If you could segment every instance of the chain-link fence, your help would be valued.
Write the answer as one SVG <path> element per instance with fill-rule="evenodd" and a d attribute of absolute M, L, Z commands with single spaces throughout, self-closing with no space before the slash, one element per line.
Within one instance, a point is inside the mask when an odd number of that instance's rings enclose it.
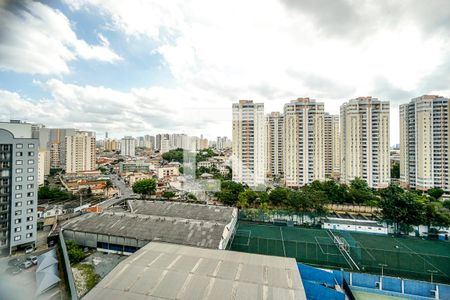
<path fill-rule="evenodd" d="M 294 257 L 297 261 L 325 267 L 342 268 L 350 270 L 375 273 L 380 274 L 383 267 L 383 274 L 425 280 L 429 280 L 432 274 L 435 281 L 450 283 L 450 243 L 442 241 L 432 241 L 413 238 L 401 238 L 397 237 L 335 231 L 332 234 L 326 230 L 283 226 L 265 225 L 240 222 L 236 233 L 230 247 L 233 250 L 261 254 Z M 336 236 L 347 245 L 345 249 L 337 244 L 332 236 Z"/>

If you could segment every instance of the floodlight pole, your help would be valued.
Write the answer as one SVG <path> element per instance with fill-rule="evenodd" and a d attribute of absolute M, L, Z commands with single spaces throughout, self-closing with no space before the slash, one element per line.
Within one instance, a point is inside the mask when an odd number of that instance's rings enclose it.
<path fill-rule="evenodd" d="M 433 283 L 433 274 L 438 272 L 435 270 L 428 270 L 426 271 L 430 272 L 431 278 L 430 277 L 431 283 Z"/>
<path fill-rule="evenodd" d="M 384 273 L 384 267 L 385 267 L 389 266 L 386 264 L 382 264 L 380 263 L 377 265 L 381 266 L 381 273 L 380 280 L 379 289 L 382 290 L 382 284 Z"/>

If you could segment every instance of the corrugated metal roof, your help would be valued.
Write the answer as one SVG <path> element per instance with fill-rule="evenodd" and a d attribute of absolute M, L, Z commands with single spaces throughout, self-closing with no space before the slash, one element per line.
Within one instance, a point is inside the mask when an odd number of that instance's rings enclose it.
<path fill-rule="evenodd" d="M 306 299 L 296 262 L 293 258 L 278 257 L 219 250 L 207 249 L 163 243 L 151 242 L 121 263 L 98 284 L 84 299 L 181 299 Z"/>

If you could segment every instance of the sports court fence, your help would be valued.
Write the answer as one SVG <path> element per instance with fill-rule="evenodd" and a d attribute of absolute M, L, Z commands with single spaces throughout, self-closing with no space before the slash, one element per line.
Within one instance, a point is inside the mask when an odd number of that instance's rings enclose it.
<path fill-rule="evenodd" d="M 390 275 L 430 281 L 432 275 L 434 281 L 450 283 L 450 243 L 446 242 L 415 240 L 404 238 L 396 238 L 384 236 L 375 236 L 367 234 L 359 234 L 342 231 L 334 231 L 282 226 L 240 224 L 229 249 L 244 252 L 290 257 L 294 257 L 297 261 L 319 266 L 333 268 L 342 268 L 348 270 Z"/>

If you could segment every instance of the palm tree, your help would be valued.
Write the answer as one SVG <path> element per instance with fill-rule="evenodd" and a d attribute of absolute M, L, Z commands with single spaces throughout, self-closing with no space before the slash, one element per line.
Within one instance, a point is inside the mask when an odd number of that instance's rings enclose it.
<path fill-rule="evenodd" d="M 113 182 L 112 184 L 111 180 L 107 180 L 105 183 L 104 189 L 106 190 L 106 197 L 107 199 L 109 195 L 109 191 L 112 187 L 113 189 Z"/>

